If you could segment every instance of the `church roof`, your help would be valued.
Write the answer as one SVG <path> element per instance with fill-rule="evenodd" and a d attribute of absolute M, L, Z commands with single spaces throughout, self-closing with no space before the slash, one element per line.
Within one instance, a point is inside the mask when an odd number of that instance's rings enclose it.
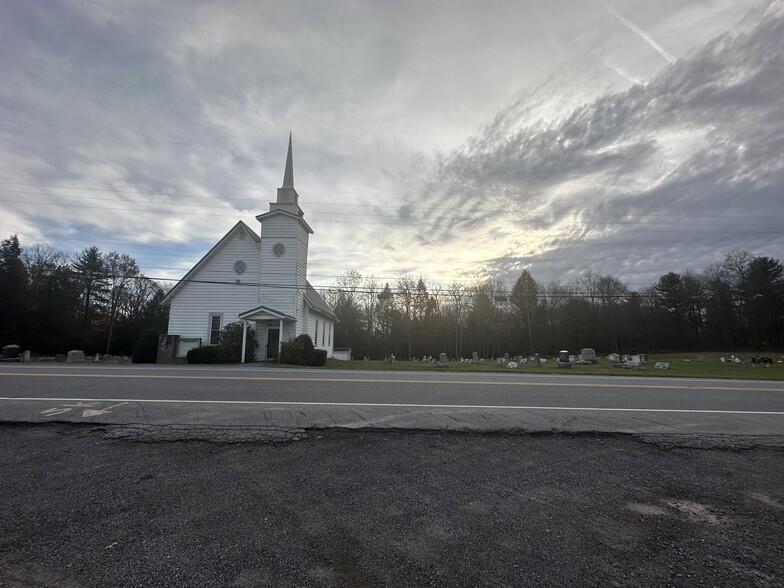
<path fill-rule="evenodd" d="M 263 305 L 239 314 L 238 317 L 241 319 L 262 320 L 271 317 L 286 320 L 295 321 L 296 318 Z"/>
<path fill-rule="evenodd" d="M 313 287 L 310 283 L 306 281 L 306 287 L 305 298 L 312 309 L 338 322 L 338 317 L 320 295 Z"/>
<path fill-rule="evenodd" d="M 175 294 L 198 273 L 203 266 L 228 242 L 237 231 L 244 230 L 255 242 L 259 243 L 261 239 L 245 222 L 239 221 L 216 244 L 196 263 L 192 269 L 185 274 L 165 296 L 160 303 L 163 305 L 168 305 Z"/>

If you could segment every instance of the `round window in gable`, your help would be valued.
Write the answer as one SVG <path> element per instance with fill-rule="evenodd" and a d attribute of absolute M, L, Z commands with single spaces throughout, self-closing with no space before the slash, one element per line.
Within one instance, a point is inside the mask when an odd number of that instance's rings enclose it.
<path fill-rule="evenodd" d="M 247 266 L 245 262 L 240 260 L 240 261 L 235 262 L 234 267 L 234 271 L 238 274 L 242 274 L 247 270 Z"/>
<path fill-rule="evenodd" d="M 272 249 L 273 253 L 276 257 L 282 257 L 285 252 L 285 246 L 281 243 L 276 243 L 273 247 Z"/>

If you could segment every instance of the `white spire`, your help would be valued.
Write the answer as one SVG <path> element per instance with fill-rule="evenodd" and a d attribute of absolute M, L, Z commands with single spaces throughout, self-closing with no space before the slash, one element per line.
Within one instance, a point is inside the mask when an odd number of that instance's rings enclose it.
<path fill-rule="evenodd" d="M 287 188 L 294 189 L 293 180 L 293 172 L 292 149 L 292 135 L 290 132 L 287 157 L 282 188 Z"/>
<path fill-rule="evenodd" d="M 298 195 L 293 184 L 293 167 L 292 144 L 292 136 L 290 132 L 287 156 L 284 175 L 283 184 L 277 191 L 277 200 L 275 204 L 277 208 L 302 215 L 298 205 Z"/>

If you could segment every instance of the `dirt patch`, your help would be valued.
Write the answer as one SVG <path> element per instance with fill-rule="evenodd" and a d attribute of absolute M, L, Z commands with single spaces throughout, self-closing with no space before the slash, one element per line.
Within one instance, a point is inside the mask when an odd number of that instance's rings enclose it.
<path fill-rule="evenodd" d="M 723 522 L 726 522 L 726 518 L 719 514 L 711 507 L 697 502 L 684 500 L 668 500 L 665 501 L 668 506 L 686 515 L 691 520 L 695 522 L 717 525 Z"/>

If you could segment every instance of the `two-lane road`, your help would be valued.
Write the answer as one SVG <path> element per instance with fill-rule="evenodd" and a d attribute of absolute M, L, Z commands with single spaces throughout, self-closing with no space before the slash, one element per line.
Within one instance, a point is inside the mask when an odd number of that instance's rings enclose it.
<path fill-rule="evenodd" d="M 509 373 L 397 372 L 278 369 L 255 366 L 178 367 L 47 364 L 0 364 L 0 420 L 41 422 L 47 420 L 133 424 L 192 424 L 216 426 L 377 427 L 505 431 L 512 430 L 549 431 L 553 430 L 751 435 L 784 435 L 784 383 L 771 381 L 708 380 L 641 377 L 590 377 Z"/>

